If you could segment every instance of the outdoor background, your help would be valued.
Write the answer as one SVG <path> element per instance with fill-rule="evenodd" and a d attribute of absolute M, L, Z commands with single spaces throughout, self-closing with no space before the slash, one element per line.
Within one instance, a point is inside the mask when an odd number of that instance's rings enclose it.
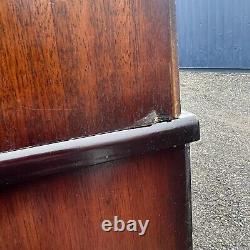
<path fill-rule="evenodd" d="M 201 132 L 201 141 L 191 144 L 192 192 L 193 214 L 193 235 L 194 249 L 217 250 L 223 249 L 227 250 L 232 249 L 246 250 L 250 249 L 250 144 L 250 6 L 250 0 L 177 0 L 177 14 L 180 72 L 181 98 L 182 108 L 196 114 L 200 120 Z"/>
<path fill-rule="evenodd" d="M 215 68 L 250 69 L 250 0 L 176 0 L 177 8 L 177 16 L 179 45 L 180 65 L 181 67 L 196 68 Z"/>

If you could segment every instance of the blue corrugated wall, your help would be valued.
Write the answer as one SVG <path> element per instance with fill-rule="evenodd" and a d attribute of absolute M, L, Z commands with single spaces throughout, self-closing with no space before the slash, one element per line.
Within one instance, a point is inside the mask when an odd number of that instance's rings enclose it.
<path fill-rule="evenodd" d="M 250 69 L 250 0 L 176 0 L 177 18 L 178 43 L 179 49 L 179 58 L 180 66 L 186 68 L 225 68 L 246 69 Z"/>

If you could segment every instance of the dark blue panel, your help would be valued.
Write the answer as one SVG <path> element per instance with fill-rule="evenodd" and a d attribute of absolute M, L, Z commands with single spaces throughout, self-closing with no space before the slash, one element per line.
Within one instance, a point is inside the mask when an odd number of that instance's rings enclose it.
<path fill-rule="evenodd" d="M 181 67 L 200 68 L 231 68 L 250 69 L 250 0 L 176 0 L 178 37 L 180 64 Z"/>

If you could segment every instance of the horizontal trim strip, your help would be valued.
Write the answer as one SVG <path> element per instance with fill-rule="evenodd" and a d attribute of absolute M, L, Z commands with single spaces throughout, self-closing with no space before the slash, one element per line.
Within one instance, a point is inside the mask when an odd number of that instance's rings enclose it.
<path fill-rule="evenodd" d="M 150 126 L 131 129 L 102 134 L 60 142 L 13 151 L 0 153 L 0 185 L 7 185 L 11 183 L 25 180 L 40 176 L 45 176 L 65 171 L 98 164 L 152 151 L 157 151 L 186 144 L 200 139 L 198 120 L 195 115 L 187 112 L 183 112 L 178 119 L 173 120 L 169 122 L 163 122 L 154 124 Z"/>

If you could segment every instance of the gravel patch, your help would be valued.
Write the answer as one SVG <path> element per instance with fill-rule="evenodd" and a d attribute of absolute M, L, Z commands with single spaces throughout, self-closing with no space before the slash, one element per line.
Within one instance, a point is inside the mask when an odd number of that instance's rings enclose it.
<path fill-rule="evenodd" d="M 250 71 L 242 72 L 210 71 L 191 71 L 181 70 L 180 77 L 182 108 L 196 114 L 200 120 L 201 132 L 201 140 L 191 145 L 193 221 L 193 237 L 194 249 L 203 249 L 208 250 L 217 249 L 238 249 L 242 250 L 246 249 L 250 249 L 250 180 L 250 86 Z"/>

